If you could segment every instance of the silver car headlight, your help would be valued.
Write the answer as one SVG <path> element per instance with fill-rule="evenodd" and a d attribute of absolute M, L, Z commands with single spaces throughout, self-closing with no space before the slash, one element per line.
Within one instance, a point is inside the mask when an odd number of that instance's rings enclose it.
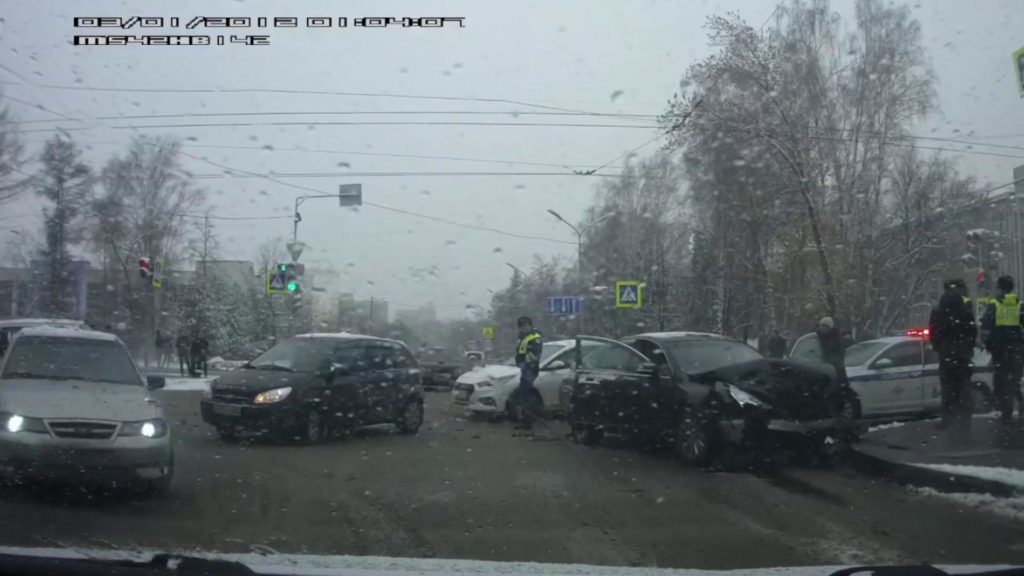
<path fill-rule="evenodd" d="M 730 385 L 728 387 L 729 393 L 733 400 L 737 402 L 742 407 L 747 406 L 751 406 L 763 408 L 770 408 L 767 404 L 758 399 L 754 396 L 734 386 Z"/>
<path fill-rule="evenodd" d="M 4 432 L 13 433 L 23 432 L 48 433 L 45 423 L 40 419 L 9 413 L 0 413 L 0 423 Z"/>
<path fill-rule="evenodd" d="M 165 436 L 168 430 L 166 423 L 163 419 L 158 418 L 149 420 L 129 422 L 123 423 L 118 434 L 120 436 L 140 436 L 148 438 L 159 438 Z"/>
<path fill-rule="evenodd" d="M 257 395 L 253 400 L 254 404 L 269 404 L 279 402 L 285 399 L 290 395 L 292 388 L 290 387 L 282 387 L 263 392 Z"/>

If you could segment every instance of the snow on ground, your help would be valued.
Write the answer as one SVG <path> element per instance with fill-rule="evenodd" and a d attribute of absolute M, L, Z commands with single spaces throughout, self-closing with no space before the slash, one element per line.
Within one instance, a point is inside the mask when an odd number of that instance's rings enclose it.
<path fill-rule="evenodd" d="M 646 567 L 624 567 L 524 562 L 500 562 L 475 560 L 326 555 L 280 554 L 264 546 L 252 545 L 253 553 L 229 554 L 188 550 L 177 553 L 187 556 L 242 562 L 258 574 L 265 573 L 306 575 L 393 576 L 674 576 L 817 576 L 834 572 L 847 566 L 808 566 L 727 570 L 681 569 Z M 135 548 L 120 550 L 72 548 L 34 548 L 0 547 L 0 553 L 41 557 L 106 560 L 150 561 L 155 554 L 169 552 L 165 550 L 147 550 Z M 940 565 L 937 568 L 953 573 L 964 574 L 1011 567 L 1002 565 Z"/>
<path fill-rule="evenodd" d="M 201 378 L 173 377 L 167 377 L 165 390 L 174 391 L 205 391 L 209 389 L 210 383 L 214 379 L 213 377 Z"/>
<path fill-rule="evenodd" d="M 894 428 L 902 427 L 907 423 L 903 422 L 890 422 L 869 427 L 868 432 L 872 432 Z"/>
<path fill-rule="evenodd" d="M 989 494 L 963 493 L 943 493 L 930 488 L 920 487 L 908 487 L 912 491 L 922 495 L 936 497 L 966 507 L 974 508 L 1006 517 L 1018 521 L 1024 521 L 1024 497 L 1004 498 L 996 497 Z"/>
<path fill-rule="evenodd" d="M 914 466 L 930 469 L 950 474 L 968 476 L 1010 485 L 1020 489 L 1024 489 L 1024 470 L 1009 468 L 980 466 L 964 465 L 915 463 Z"/>
<path fill-rule="evenodd" d="M 232 370 L 245 364 L 247 362 L 243 360 L 226 360 L 218 356 L 208 360 L 207 365 L 208 369 L 219 370 Z"/>

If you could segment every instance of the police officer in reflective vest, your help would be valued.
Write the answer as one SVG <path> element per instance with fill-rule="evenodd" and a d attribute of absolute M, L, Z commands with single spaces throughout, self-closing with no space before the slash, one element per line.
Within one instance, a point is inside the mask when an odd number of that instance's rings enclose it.
<path fill-rule="evenodd" d="M 516 365 L 520 368 L 520 380 L 518 388 L 514 391 L 511 399 L 518 408 L 522 420 L 514 428 L 521 430 L 532 430 L 533 419 L 537 416 L 541 408 L 538 404 L 539 396 L 533 384 L 539 373 L 539 367 L 542 350 L 541 334 L 533 327 L 532 320 L 524 315 L 517 320 L 517 325 L 519 336 L 515 358 Z"/>
<path fill-rule="evenodd" d="M 997 281 L 997 296 L 991 299 L 982 319 L 981 325 L 983 342 L 987 350 L 991 353 L 994 370 L 993 381 L 996 406 L 1000 414 L 1000 420 L 1005 423 L 1012 418 L 1014 403 L 1020 392 L 1020 382 L 1024 368 L 1024 329 L 1022 329 L 1022 311 L 1020 299 L 1014 292 L 1014 282 L 1010 276 L 1002 276 Z"/>
<path fill-rule="evenodd" d="M 970 394 L 971 364 L 977 337 L 977 328 L 971 302 L 966 295 L 966 285 L 962 279 L 953 279 L 944 282 L 944 292 L 937 306 L 932 311 L 929 323 L 929 337 L 933 348 L 939 355 L 939 376 L 942 394 L 942 428 L 955 424 L 961 429 L 969 429 L 971 417 L 971 398 Z"/>

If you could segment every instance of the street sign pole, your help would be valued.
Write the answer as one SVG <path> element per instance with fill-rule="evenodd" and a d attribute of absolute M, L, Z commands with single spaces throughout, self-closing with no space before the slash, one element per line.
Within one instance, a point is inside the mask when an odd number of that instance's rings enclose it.
<path fill-rule="evenodd" d="M 360 182 L 355 184 L 344 184 L 340 185 L 338 194 L 328 194 L 308 196 L 297 196 L 295 199 L 293 223 L 293 232 L 292 243 L 298 245 L 297 234 L 299 224 L 302 220 L 299 208 L 307 199 L 338 198 L 340 207 L 354 206 L 358 206 L 362 205 L 362 191 Z M 298 260 L 298 256 L 293 256 L 293 263 Z M 301 255 L 301 248 L 299 252 Z"/>

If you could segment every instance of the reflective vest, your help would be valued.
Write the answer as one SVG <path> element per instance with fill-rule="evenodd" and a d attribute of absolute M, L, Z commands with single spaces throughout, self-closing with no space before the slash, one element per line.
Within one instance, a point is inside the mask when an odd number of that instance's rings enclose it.
<path fill-rule="evenodd" d="M 1021 303 L 1016 294 L 1007 294 L 1002 300 L 996 299 L 992 302 L 995 307 L 995 324 L 997 327 L 1006 326 L 1020 326 Z"/>
<path fill-rule="evenodd" d="M 519 343 L 518 350 L 518 355 L 526 355 L 528 351 L 529 344 L 534 341 L 541 337 L 538 332 L 532 332 L 521 339 Z"/>

